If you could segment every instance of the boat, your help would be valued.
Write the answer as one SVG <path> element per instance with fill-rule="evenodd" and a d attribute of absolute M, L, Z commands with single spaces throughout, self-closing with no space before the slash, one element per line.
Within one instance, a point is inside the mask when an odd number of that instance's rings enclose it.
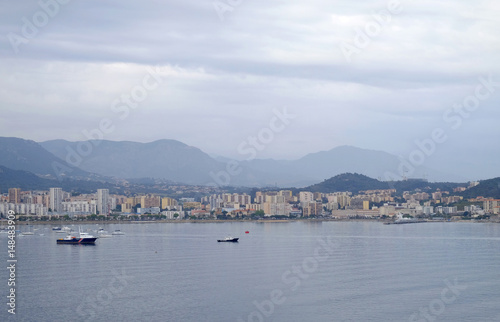
<path fill-rule="evenodd" d="M 111 235 L 105 230 L 101 228 L 100 228 L 97 233 L 99 238 L 110 238 L 113 236 Z"/>
<path fill-rule="evenodd" d="M 67 226 L 65 226 L 61 228 L 60 227 L 56 227 L 56 228 L 60 228 L 55 230 L 56 233 L 68 234 L 72 232 L 73 230 L 73 229 Z"/>
<path fill-rule="evenodd" d="M 97 237 L 95 237 L 85 232 L 81 232 L 81 228 L 78 237 L 74 236 L 70 234 L 63 238 L 57 239 L 57 244 L 95 244 Z"/>
<path fill-rule="evenodd" d="M 60 227 L 52 227 L 52 230 L 55 231 L 60 231 L 63 229 Z"/>
<path fill-rule="evenodd" d="M 120 231 L 121 230 L 116 230 L 111 234 L 114 235 L 125 235 L 125 233 Z"/>
<path fill-rule="evenodd" d="M 412 218 L 404 217 L 405 216 L 401 213 L 399 213 L 396 220 L 392 222 L 385 222 L 384 225 L 401 224 L 421 223 L 426 222 L 425 220 L 420 220 Z"/>
<path fill-rule="evenodd" d="M 239 238 L 235 238 L 230 236 L 228 236 L 223 239 L 216 240 L 219 242 L 238 242 Z"/>

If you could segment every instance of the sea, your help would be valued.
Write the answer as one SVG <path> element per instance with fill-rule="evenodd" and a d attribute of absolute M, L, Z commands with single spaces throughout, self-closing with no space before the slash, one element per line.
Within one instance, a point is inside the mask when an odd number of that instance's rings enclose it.
<path fill-rule="evenodd" d="M 327 222 L 292 221 L 285 222 L 160 223 L 81 225 L 82 230 L 92 232 L 102 228 L 110 232 L 121 230 L 125 235 L 98 239 L 95 246 L 55 244 L 62 235 L 51 230 L 51 225 L 34 225 L 29 228 L 35 235 L 16 237 L 15 290 L 15 314 L 8 313 L 10 296 L 7 234 L 0 234 L 0 258 L 3 268 L 0 272 L 0 292 L 3 301 L 0 312 L 0 321 L 271 321 L 500 321 L 500 223 L 420 223 L 400 225 L 384 225 L 379 222 Z M 238 243 L 221 243 L 216 241 L 229 235 L 240 238 Z M 19 230 L 28 230 L 28 226 L 18 225 Z"/>

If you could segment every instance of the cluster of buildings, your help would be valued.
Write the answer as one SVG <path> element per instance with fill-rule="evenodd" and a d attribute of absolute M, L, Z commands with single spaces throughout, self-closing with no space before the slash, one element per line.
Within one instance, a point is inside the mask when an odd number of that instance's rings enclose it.
<path fill-rule="evenodd" d="M 7 195 L 0 196 L 0 215 L 5 216 L 10 209 L 19 214 L 31 215 L 39 217 L 66 214 L 84 215 L 95 214 L 99 214 L 108 215 L 113 207 L 116 203 L 116 199 L 110 198 L 108 189 L 98 189 L 96 194 L 88 195 L 71 196 L 71 194 L 62 190 L 62 188 L 50 188 L 49 191 L 23 191 L 19 188 L 10 188 Z"/>
<path fill-rule="evenodd" d="M 431 193 L 421 192 L 404 192 L 403 197 L 406 202 L 395 202 L 396 189 L 362 191 L 355 195 L 350 192 L 323 193 L 302 191 L 296 194 L 290 190 L 268 191 L 257 191 L 254 196 L 243 193 L 230 193 L 210 194 L 198 200 L 191 198 L 180 198 L 176 199 L 152 194 L 135 196 L 111 195 L 108 189 L 99 189 L 93 194 L 73 195 L 58 188 L 52 188 L 48 191 L 22 191 L 18 188 L 10 188 L 8 194 L 0 195 L 0 215 L 5 217 L 9 209 L 21 214 L 41 217 L 67 215 L 71 216 L 100 215 L 107 216 L 112 213 L 128 216 L 159 215 L 166 219 L 199 218 L 216 218 L 220 215 L 227 217 L 243 217 L 257 214 L 269 217 L 314 217 L 318 216 L 340 218 L 362 217 L 367 218 L 392 217 L 398 214 L 407 214 L 411 216 L 433 215 L 435 214 L 450 215 L 458 214 L 459 209 L 451 204 L 461 201 L 463 197 L 452 195 L 444 190 Z M 476 202 L 482 202 L 483 206 L 470 205 L 459 211 L 476 215 L 500 214 L 500 199 L 476 198 Z"/>

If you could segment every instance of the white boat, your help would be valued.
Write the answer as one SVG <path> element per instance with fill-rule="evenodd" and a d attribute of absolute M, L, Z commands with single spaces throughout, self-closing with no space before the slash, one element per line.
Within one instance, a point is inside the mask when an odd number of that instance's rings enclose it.
<path fill-rule="evenodd" d="M 114 235 L 125 235 L 125 233 L 120 231 L 121 230 L 116 230 L 111 234 Z"/>
<path fill-rule="evenodd" d="M 111 235 L 105 230 L 101 228 L 102 229 L 99 229 L 97 233 L 99 238 L 110 238 L 113 236 Z"/>

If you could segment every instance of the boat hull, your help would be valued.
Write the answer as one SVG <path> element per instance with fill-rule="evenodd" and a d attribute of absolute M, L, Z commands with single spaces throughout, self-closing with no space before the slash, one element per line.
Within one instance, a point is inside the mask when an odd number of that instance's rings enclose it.
<path fill-rule="evenodd" d="M 64 239 L 57 239 L 57 244 L 95 244 L 96 239 L 98 238 L 94 237 L 91 237 L 93 238 L 82 238 Z"/>
<path fill-rule="evenodd" d="M 238 239 L 240 238 L 234 238 L 230 239 L 216 240 L 219 242 L 231 242 L 235 243 L 233 242 L 238 242 Z"/>

